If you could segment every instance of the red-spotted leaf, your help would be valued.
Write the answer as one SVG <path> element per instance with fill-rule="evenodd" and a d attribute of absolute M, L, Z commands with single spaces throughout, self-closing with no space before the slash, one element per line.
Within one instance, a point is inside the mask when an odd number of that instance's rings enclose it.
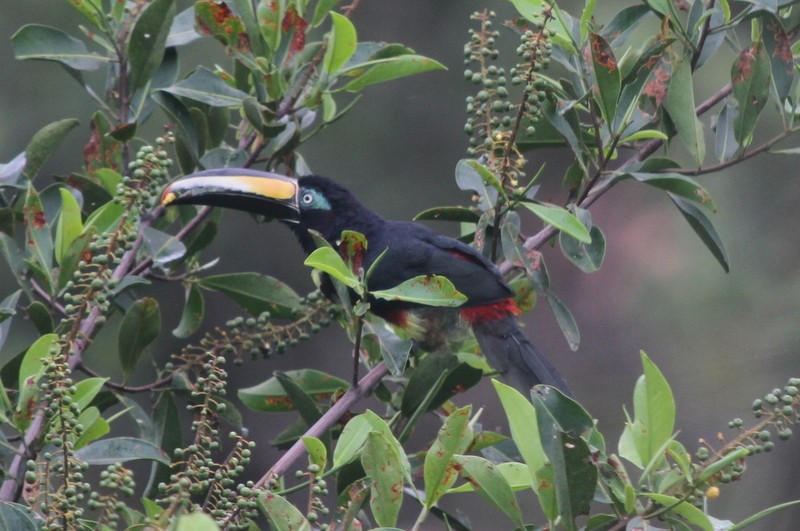
<path fill-rule="evenodd" d="M 731 70 L 731 79 L 733 87 L 732 94 L 738 105 L 739 114 L 734 121 L 735 138 L 743 147 L 750 144 L 757 121 L 760 114 L 767 102 L 769 95 L 771 75 L 770 59 L 767 55 L 763 42 L 759 41 L 743 50 L 734 63 Z"/>
<path fill-rule="evenodd" d="M 250 52 L 251 43 L 247 33 L 244 22 L 232 12 L 230 8 L 223 2 L 217 2 L 209 0 L 195 2 L 195 21 L 197 30 L 203 34 L 212 36 L 224 44 L 240 52 Z M 260 5 L 268 4 L 261 1 Z M 280 4 L 284 2 L 275 2 Z"/>
<path fill-rule="evenodd" d="M 370 431 L 367 435 L 364 447 L 361 453 L 361 463 L 368 478 L 372 480 L 370 488 L 370 508 L 378 525 L 384 527 L 392 527 L 396 525 L 403 498 L 404 477 L 400 459 L 394 446 L 380 433 L 376 431 Z"/>
<path fill-rule="evenodd" d="M 402 301 L 431 306 L 458 307 L 467 300 L 466 296 L 459 292 L 447 278 L 439 275 L 421 275 L 408 280 L 393 288 L 373 291 L 372 295 L 378 298 L 395 301 Z"/>
<path fill-rule="evenodd" d="M 794 75 L 794 62 L 790 39 L 779 18 L 772 13 L 763 11 L 758 14 L 762 19 L 764 45 L 771 64 L 772 80 L 779 98 L 782 102 L 789 95 Z"/>
<path fill-rule="evenodd" d="M 295 409 L 295 405 L 284 387 L 276 377 L 272 377 L 262 383 L 252 387 L 240 389 L 237 396 L 247 407 L 256 411 L 265 411 L 272 412 L 291 411 Z M 292 381 L 307 394 L 316 400 L 321 401 L 330 400 L 336 393 L 349 387 L 348 383 L 341 379 L 319 371 L 308 369 L 287 371 L 283 374 Z"/>
<path fill-rule="evenodd" d="M 25 200 L 24 215 L 24 220 L 26 231 L 26 240 L 29 253 L 44 272 L 50 273 L 52 267 L 54 244 L 52 239 L 50 222 L 46 217 L 42 201 L 34 186 L 30 183 Z"/>
<path fill-rule="evenodd" d="M 596 33 L 590 32 L 589 35 L 594 75 L 596 86 L 592 88 L 596 91 L 595 96 L 602 115 L 609 128 L 613 122 L 621 87 L 621 79 L 617 61 L 609 44 L 602 36 Z"/>
<path fill-rule="evenodd" d="M 468 405 L 453 412 L 447 417 L 434 442 L 426 454 L 424 464 L 425 507 L 429 508 L 436 504 L 439 499 L 451 487 L 458 477 L 457 464 L 453 458 L 454 454 L 463 454 L 471 443 L 473 435 L 469 422 L 471 413 L 471 406 Z"/>
<path fill-rule="evenodd" d="M 720 237 L 711 221 L 704 212 L 693 204 L 676 195 L 669 193 L 670 198 L 679 209 L 684 217 L 726 272 L 729 272 L 729 260 L 727 252 Z"/>

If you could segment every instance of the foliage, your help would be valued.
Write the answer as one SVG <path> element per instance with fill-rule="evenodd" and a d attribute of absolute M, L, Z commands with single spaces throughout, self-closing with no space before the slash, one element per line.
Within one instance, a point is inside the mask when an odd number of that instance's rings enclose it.
<path fill-rule="evenodd" d="M 84 150 L 85 167 L 47 183 L 40 173 L 55 149 L 79 122 L 69 117 L 43 126 L 20 155 L 0 167 L 0 242 L 4 260 L 20 288 L 0 301 L 0 347 L 12 331 L 11 321 L 26 316 L 41 335 L 0 370 L 0 419 L 5 459 L 0 498 L 0 527 L 18 529 L 183 529 L 252 528 L 265 519 L 273 529 L 354 528 L 368 516 L 382 527 L 397 527 L 402 508 L 418 507 L 415 530 L 433 514 L 453 529 L 469 527 L 437 506 L 440 499 L 475 490 L 516 529 L 526 527 L 534 496 L 548 528 L 608 530 L 649 525 L 683 529 L 739 529 L 784 506 L 768 508 L 738 524 L 712 518 L 703 508 L 724 483 L 740 479 L 750 455 L 773 450 L 773 436 L 788 440 L 800 414 L 797 377 L 753 403 L 757 422 L 730 421 L 736 435 L 690 452 L 675 437 L 676 408 L 669 385 L 655 364 L 642 353 L 643 372 L 633 392 L 633 413 L 613 450 L 586 408 L 553 388 L 538 386 L 528 395 L 492 380 L 507 417 L 510 437 L 483 430 L 473 406 L 456 406 L 456 394 L 478 383 L 488 370 L 471 341 L 453 340 L 453 353 L 422 353 L 367 311 L 375 298 L 398 299 L 424 305 L 459 306 L 464 298 L 445 277 L 418 277 L 389 290 L 370 290 L 370 271 L 362 268 L 365 236 L 346 232 L 338 249 L 321 239 L 305 264 L 333 279 L 340 296 L 338 305 L 312 293 L 302 297 L 281 281 L 256 271 L 209 275 L 216 261 L 203 261 L 221 218 L 209 208 L 180 207 L 165 211 L 157 199 L 173 174 L 226 166 L 256 166 L 297 176 L 310 173 L 299 148 L 350 110 L 364 88 L 444 67 L 400 44 L 361 42 L 349 15 L 359 5 L 330 0 L 198 1 L 178 14 L 175 0 L 69 0 L 84 21 L 81 38 L 59 28 L 30 23 L 12 37 L 17 59 L 56 62 L 98 104 Z M 496 263 L 515 289 L 520 308 L 531 309 L 534 290 L 546 298 L 570 346 L 580 345 L 579 325 L 553 291 L 540 247 L 556 238 L 564 255 L 585 273 L 602 267 L 606 238 L 588 208 L 616 184 L 632 180 L 664 191 L 726 271 L 729 257 L 710 217 L 716 207 L 706 190 L 694 177 L 722 170 L 763 152 L 797 132 L 796 42 L 800 13 L 793 2 L 668 2 L 655 0 L 624 8 L 604 26 L 594 21 L 592 0 L 577 14 L 538 0 L 511 0 L 519 15 L 501 32 L 491 11 L 477 12 L 465 51 L 465 79 L 477 89 L 466 101 L 467 158 L 456 164 L 456 183 L 474 196 L 470 205 L 433 208 L 418 217 L 462 222 L 464 238 Z M 182 283 L 186 294 L 182 319 L 172 335 L 185 339 L 203 326 L 205 290 L 224 293 L 247 312 L 181 349 L 143 387 L 114 382 L 86 365 L 82 355 L 103 327 L 117 326 L 119 363 L 126 378 L 150 359 L 149 348 L 163 332 L 159 299 L 138 295 L 142 287 L 158 282 Z M 232 397 L 224 364 L 284 351 L 335 321 L 354 341 L 354 385 L 310 368 L 279 374 Z M 287 452 L 257 482 L 242 479 L 256 444 L 243 433 L 239 402 L 261 415 L 296 411 L 297 421 L 271 441 Z M 575 159 L 563 178 L 565 198 L 560 205 L 538 198 L 539 182 L 553 177 L 541 167 L 528 177 L 537 149 L 558 146 Z M 695 101 L 697 70 L 727 41 L 737 48 L 729 82 L 703 102 Z M 179 80 L 179 51 L 202 37 L 214 39 L 231 58 L 227 67 L 201 65 Z M 408 437 L 421 417 L 438 414 L 442 427 L 426 449 L 408 448 Z M 781 132 L 758 145 L 759 118 L 769 104 L 781 117 Z M 349 408 L 373 389 L 387 410 L 350 416 Z M 136 136 L 147 120 L 170 122 L 151 146 Z M 713 164 L 701 116 L 715 110 Z M 305 452 L 309 463 L 294 485 L 284 476 Z M 518 38 L 517 59 L 500 57 L 499 41 Z M 127 466 L 133 459 L 153 462 L 144 482 Z M 518 213 L 531 212 L 544 228 L 530 236 Z M 129 436 L 112 423 L 125 415 L 134 419 L 138 434 Z M 190 412 L 191 439 L 181 435 L 179 403 Z M 130 397 L 141 391 L 154 395 L 149 411 Z M 657 28 L 643 44 L 630 38 L 640 28 Z M 286 497 L 300 489 L 308 492 L 304 507 Z M 87 471 L 97 465 L 106 467 L 95 482 Z M 370 371 L 357 382 L 359 362 Z M 86 74 L 103 68 L 105 80 Z M 655 155 L 669 143 L 669 156 Z"/>

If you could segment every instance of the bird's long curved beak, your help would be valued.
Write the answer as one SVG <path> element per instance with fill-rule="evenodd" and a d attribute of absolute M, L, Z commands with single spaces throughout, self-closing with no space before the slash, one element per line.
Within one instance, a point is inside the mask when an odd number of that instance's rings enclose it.
<path fill-rule="evenodd" d="M 299 221 L 298 193 L 299 187 L 296 179 L 278 174 L 255 170 L 232 168 L 207 170 L 189 174 L 171 183 L 164 191 L 161 200 L 161 206 L 189 204 L 226 207 L 263 215 L 270 218 L 293 222 Z"/>

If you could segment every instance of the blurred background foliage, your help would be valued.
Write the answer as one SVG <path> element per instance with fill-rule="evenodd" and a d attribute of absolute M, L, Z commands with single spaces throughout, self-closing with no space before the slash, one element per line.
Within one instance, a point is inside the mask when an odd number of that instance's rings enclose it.
<path fill-rule="evenodd" d="M 601 271 L 586 275 L 566 261 L 558 249 L 544 248 L 554 288 L 573 313 L 581 328 L 581 348 L 571 352 L 546 304 L 525 315 L 526 331 L 568 379 L 577 399 L 587 406 L 606 435 L 621 433 L 624 417 L 619 403 L 628 403 L 640 369 L 638 351 L 643 348 L 659 366 L 672 386 L 677 401 L 679 438 L 691 449 L 699 437 L 713 439 L 732 417 L 748 417 L 752 400 L 800 372 L 800 225 L 797 156 L 760 156 L 717 174 L 699 178 L 720 208 L 713 218 L 730 256 L 731 272 L 725 274 L 662 192 L 628 182 L 618 187 L 592 208 L 593 219 L 607 234 L 607 255 Z M 473 10 L 489 7 L 511 17 L 509 4 L 487 0 L 405 0 L 401 2 L 364 1 L 352 16 L 361 40 L 401 42 L 449 68 L 373 87 L 349 114 L 303 147 L 303 154 L 313 171 L 341 180 L 374 210 L 391 219 L 407 219 L 430 207 L 469 201 L 453 182 L 454 167 L 466 150 L 464 98 L 475 90 L 462 77 L 463 46 Z M 60 118 L 79 117 L 82 124 L 65 141 L 42 173 L 63 175 L 82 165 L 81 150 L 89 135 L 88 118 L 95 105 L 56 64 L 14 61 L 10 37 L 21 25 L 33 22 L 71 29 L 82 21 L 66 2 L 33 0 L 16 3 L 0 17 L 0 136 L 0 161 L 6 162 L 24 149 L 31 136 L 44 125 Z M 220 236 L 206 255 L 223 257 L 215 272 L 258 270 L 282 279 L 302 294 L 313 287 L 300 250 L 284 227 L 275 224 L 256 227 L 249 216 L 229 211 Z M 768 456 L 755 456 L 743 482 L 724 486 L 720 497 L 711 503 L 710 512 L 736 521 L 761 507 L 800 498 L 798 441 L 792 439 Z M 229 368 L 234 388 L 256 384 L 272 371 L 311 366 L 348 379 L 350 346 L 340 329 L 333 327 L 285 355 Z M 539 150 L 530 156 L 534 163 L 546 163 L 542 198 L 562 202 L 559 179 L 573 159 L 567 148 Z M 481 421 L 490 429 L 503 425 L 503 415 L 489 385 L 480 384 L 457 401 L 487 407 Z M 206 38 L 181 51 L 182 75 L 198 65 L 226 61 L 218 45 Z M 703 70 L 696 96 L 699 102 L 729 80 L 729 70 L 712 66 Z M 240 313 L 232 303 L 212 294 L 207 304 L 206 329 Z M 800 508 L 780 512 L 761 522 L 761 529 L 797 529 Z M 33 339 L 33 326 L 15 318 L 14 327 L 30 327 L 30 337 L 15 333 L 0 354 L 1 365 Z M 117 357 L 105 355 L 103 333 L 86 355 L 98 369 L 109 375 Z M 177 326 L 182 299 L 180 287 L 174 285 L 173 307 L 161 296 L 165 331 Z M 626 2 L 598 2 L 596 18 L 607 22 Z M 258 426 L 264 416 L 250 424 L 251 438 L 264 441 L 277 426 Z M 152 351 L 165 357 L 181 343 L 164 335 Z M 254 471 L 275 460 L 274 450 L 261 443 Z M 137 136 L 153 139 L 167 118 L 153 119 Z M 14 281 L 5 270 L 0 275 L 0 291 L 11 292 Z M 561 2 L 563 10 L 579 13 L 583 2 Z M 419 440 L 429 440 L 439 425 L 433 422 Z M 453 234 L 456 226 L 435 224 L 435 228 Z M 724 47 L 721 52 L 732 63 L 736 54 Z M 486 515 L 472 514 L 462 505 L 476 524 Z M 769 111 L 759 124 L 769 124 Z M 178 1 L 179 11 L 191 4 Z M 461 497 L 443 503 L 463 503 Z"/>

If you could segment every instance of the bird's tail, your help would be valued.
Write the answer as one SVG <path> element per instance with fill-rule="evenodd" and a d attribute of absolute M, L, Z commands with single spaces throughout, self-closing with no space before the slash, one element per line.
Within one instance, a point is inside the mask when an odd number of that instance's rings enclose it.
<path fill-rule="evenodd" d="M 566 394 L 571 395 L 565 380 L 555 368 L 521 330 L 512 314 L 503 318 L 487 320 L 473 324 L 473 332 L 490 365 L 496 370 L 512 385 L 527 394 L 531 387 L 538 384 L 546 384 L 557 388 Z"/>

